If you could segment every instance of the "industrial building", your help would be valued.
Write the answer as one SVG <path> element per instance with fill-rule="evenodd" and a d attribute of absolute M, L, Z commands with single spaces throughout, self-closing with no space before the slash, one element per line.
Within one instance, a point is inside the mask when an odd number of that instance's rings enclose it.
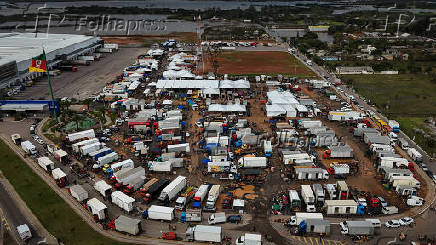
<path fill-rule="evenodd" d="M 0 89 L 14 85 L 18 85 L 23 82 L 33 79 L 42 75 L 41 73 L 29 73 L 28 69 L 31 64 L 31 59 L 41 54 L 44 48 L 46 53 L 47 61 L 47 68 L 52 68 L 64 61 L 69 60 L 74 60 L 81 55 L 93 52 L 102 45 L 103 41 L 98 37 L 82 35 L 60 34 L 51 34 L 41 33 L 36 35 L 33 33 L 0 33 Z"/>

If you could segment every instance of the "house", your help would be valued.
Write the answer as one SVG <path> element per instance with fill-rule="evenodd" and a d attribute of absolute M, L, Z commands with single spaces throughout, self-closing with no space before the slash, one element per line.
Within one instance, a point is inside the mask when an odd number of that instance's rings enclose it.
<path fill-rule="evenodd" d="M 325 207 L 328 215 L 331 214 L 356 214 L 357 210 L 358 204 L 356 201 L 352 200 L 325 200 Z"/>
<path fill-rule="evenodd" d="M 341 75 L 352 74 L 374 74 L 374 71 L 372 67 L 368 66 L 361 66 L 359 67 L 336 67 L 336 73 Z"/>

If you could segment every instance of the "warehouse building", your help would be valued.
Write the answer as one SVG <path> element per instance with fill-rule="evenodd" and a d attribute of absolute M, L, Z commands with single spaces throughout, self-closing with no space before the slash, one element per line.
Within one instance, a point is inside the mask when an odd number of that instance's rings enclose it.
<path fill-rule="evenodd" d="M 42 75 L 41 73 L 29 73 L 28 69 L 31 64 L 31 59 L 41 54 L 43 46 L 46 53 L 49 70 L 65 60 L 75 60 L 79 55 L 91 53 L 102 45 L 102 40 L 98 37 L 81 35 L 61 34 L 47 34 L 43 33 L 39 34 L 35 37 L 35 33 L 0 33 L 0 89 L 25 82 Z"/>

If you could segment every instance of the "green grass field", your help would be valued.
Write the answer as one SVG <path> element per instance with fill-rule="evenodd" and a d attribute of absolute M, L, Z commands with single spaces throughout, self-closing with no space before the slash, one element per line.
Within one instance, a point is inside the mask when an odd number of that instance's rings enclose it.
<path fill-rule="evenodd" d="M 0 165 L 0 169 L 13 186 L 18 193 L 46 229 L 65 244 L 122 244 L 115 241 L 108 239 L 96 232 L 81 219 L 62 198 L 57 195 L 44 181 L 29 168 L 27 164 L 20 159 L 4 142 L 0 140 L 0 154 L 1 158 Z"/>
<path fill-rule="evenodd" d="M 427 134 L 431 134 L 431 130 L 427 127 L 425 122 L 425 118 L 415 117 L 397 117 L 399 118 L 394 118 L 400 123 L 401 129 L 404 133 L 405 133 L 419 145 L 430 155 L 436 154 L 436 141 L 431 139 L 432 138 L 425 138 L 423 134 L 418 133 L 413 130 L 414 128 L 418 128 L 424 130 Z"/>
<path fill-rule="evenodd" d="M 436 116 L 436 83 L 432 81 L 434 76 L 422 74 L 400 74 L 398 75 L 346 75 L 341 77 L 346 81 L 351 81 L 354 89 L 360 94 L 370 100 L 387 116 L 398 121 L 402 130 L 419 145 L 430 155 L 436 152 L 436 145 L 432 139 L 426 138 L 422 134 L 414 132 L 412 128 L 419 128 L 430 134 L 430 130 L 424 122 L 427 116 Z"/>
<path fill-rule="evenodd" d="M 359 93 L 376 104 L 379 109 L 383 111 L 384 114 L 394 117 L 401 117 L 406 116 L 417 117 L 436 116 L 436 83 L 432 82 L 433 76 L 429 75 L 413 74 L 401 74 L 399 75 L 351 75 L 341 76 L 347 80 L 352 79 L 353 88 Z"/>

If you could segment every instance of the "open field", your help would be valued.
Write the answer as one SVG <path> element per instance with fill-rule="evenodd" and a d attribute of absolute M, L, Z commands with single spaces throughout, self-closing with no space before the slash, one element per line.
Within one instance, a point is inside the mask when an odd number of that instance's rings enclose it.
<path fill-rule="evenodd" d="M 180 42 L 189 43 L 194 43 L 198 42 L 198 38 L 196 33 L 192 32 L 174 32 L 167 35 L 152 35 L 130 36 L 102 36 L 102 39 L 110 43 L 116 43 L 120 45 L 140 45 L 147 46 L 151 45 L 155 43 L 159 43 L 167 41 L 169 39 L 174 39 Z"/>
<path fill-rule="evenodd" d="M 317 76 L 303 64 L 286 52 L 270 51 L 225 51 L 217 55 L 218 56 L 217 60 L 219 65 L 218 74 L 241 75 L 254 75 L 263 74 L 272 75 L 279 74 L 293 76 L 297 76 L 302 78 L 313 77 Z M 210 58 L 206 58 L 206 71 L 213 71 L 213 70 Z"/>
<path fill-rule="evenodd" d="M 395 117 L 398 116 L 406 116 L 423 117 L 432 115 L 436 115 L 436 96 L 434 92 L 436 89 L 436 83 L 432 82 L 433 77 L 431 75 L 417 74 L 401 74 L 399 75 L 348 75 L 342 76 L 343 79 L 348 80 L 352 79 L 352 84 L 357 93 L 362 95 L 376 104 L 379 109 L 383 111 L 386 115 Z"/>
<path fill-rule="evenodd" d="M 419 145 L 430 155 L 436 154 L 436 142 L 433 138 L 433 140 L 430 138 L 425 138 L 423 134 L 414 131 L 413 129 L 416 128 L 424 130 L 427 134 L 431 134 L 431 131 L 427 126 L 425 122 L 426 118 L 416 117 L 399 117 L 395 119 L 400 123 L 401 127 L 401 129 L 404 132 L 411 138 Z"/>
<path fill-rule="evenodd" d="M 0 168 L 5 176 L 11 183 L 21 197 L 47 230 L 65 244 L 119 244 L 119 243 L 108 239 L 95 232 L 69 207 L 67 203 L 60 197 L 24 163 L 4 142 L 0 141 L 0 154 L 2 157 L 2 162 Z"/>

